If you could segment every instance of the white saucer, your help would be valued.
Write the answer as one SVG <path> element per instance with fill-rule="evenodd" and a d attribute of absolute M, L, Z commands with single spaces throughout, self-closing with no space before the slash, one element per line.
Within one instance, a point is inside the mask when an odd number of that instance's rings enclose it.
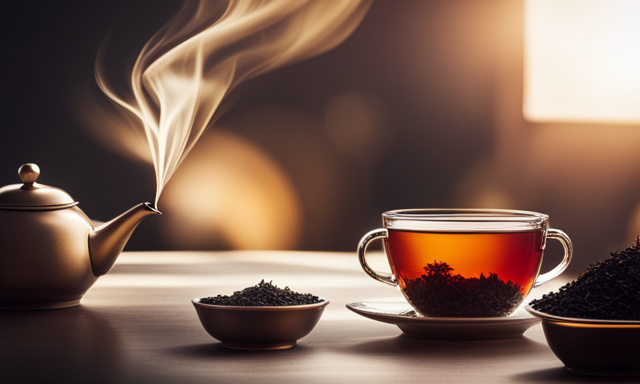
<path fill-rule="evenodd" d="M 468 318 L 422 317 L 417 315 L 410 305 L 406 301 L 396 300 L 392 301 L 384 300 L 377 300 L 373 301 L 361 302 L 346 304 L 347 308 L 360 315 L 378 321 L 396 325 L 406 334 L 417 337 L 432 339 L 457 340 L 500 339 L 520 337 L 528 329 L 542 320 L 529 314 L 524 308 L 520 308 L 508 317 Z"/>

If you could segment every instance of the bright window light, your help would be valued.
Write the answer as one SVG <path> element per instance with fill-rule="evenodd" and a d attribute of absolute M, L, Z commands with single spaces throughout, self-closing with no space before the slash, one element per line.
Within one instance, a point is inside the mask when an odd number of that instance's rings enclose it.
<path fill-rule="evenodd" d="M 574 122 L 640 124 L 640 0 L 525 0 L 524 117 L 533 122 Z"/>

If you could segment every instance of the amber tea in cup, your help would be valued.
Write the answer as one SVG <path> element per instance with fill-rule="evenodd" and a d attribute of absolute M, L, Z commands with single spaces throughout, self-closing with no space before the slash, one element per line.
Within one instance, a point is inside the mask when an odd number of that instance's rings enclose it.
<path fill-rule="evenodd" d="M 540 213 L 508 210 L 451 210 L 424 209 L 390 211 L 383 214 L 384 228 L 372 231 L 363 237 L 358 247 L 358 255 L 363 268 L 372 278 L 391 285 L 398 285 L 403 294 L 416 311 L 425 316 L 442 317 L 493 317 L 508 316 L 519 306 L 532 288 L 554 278 L 565 270 L 571 259 L 572 245 L 568 236 L 561 231 L 548 228 L 548 216 Z M 367 265 L 365 258 L 366 247 L 373 239 L 384 239 L 384 246 L 393 275 L 376 272 Z M 547 237 L 560 240 L 565 250 L 564 260 L 550 272 L 539 275 Z"/>

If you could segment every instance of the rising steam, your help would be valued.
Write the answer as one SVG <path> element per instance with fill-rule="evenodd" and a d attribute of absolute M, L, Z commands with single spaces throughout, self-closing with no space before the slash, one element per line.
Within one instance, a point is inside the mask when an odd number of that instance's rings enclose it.
<path fill-rule="evenodd" d="M 120 93 L 107 79 L 102 49 L 96 64 L 96 80 L 107 96 L 134 115 L 142 124 L 156 173 L 156 206 L 164 187 L 183 160 L 205 130 L 217 116 L 216 111 L 229 92 L 241 82 L 269 71 L 322 53 L 341 43 L 352 33 L 364 16 L 372 0 L 229 0 L 225 1 L 187 1 L 177 15 L 148 41 L 139 54 L 131 72 L 130 89 Z"/>

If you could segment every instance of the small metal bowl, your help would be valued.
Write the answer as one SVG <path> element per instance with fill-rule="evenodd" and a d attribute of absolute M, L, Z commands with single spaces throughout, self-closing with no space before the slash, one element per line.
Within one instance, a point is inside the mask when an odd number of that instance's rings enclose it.
<path fill-rule="evenodd" d="M 582 374 L 606 376 L 640 376 L 640 321 L 624 320 L 606 320 L 571 318 L 555 316 L 537 311 L 528 306 L 525 308 L 533 315 L 542 319 L 542 326 L 547 341 L 552 351 L 564 364 L 569 371 Z"/>
<path fill-rule="evenodd" d="M 201 323 L 204 328 L 211 336 L 220 341 L 226 348 L 252 350 L 264 350 L 287 349 L 296 345 L 298 340 L 310 333 L 318 322 L 328 301 L 324 299 L 319 303 L 306 305 L 284 306 L 225 306 L 205 304 L 200 302 L 200 297 L 192 300 Z"/>

